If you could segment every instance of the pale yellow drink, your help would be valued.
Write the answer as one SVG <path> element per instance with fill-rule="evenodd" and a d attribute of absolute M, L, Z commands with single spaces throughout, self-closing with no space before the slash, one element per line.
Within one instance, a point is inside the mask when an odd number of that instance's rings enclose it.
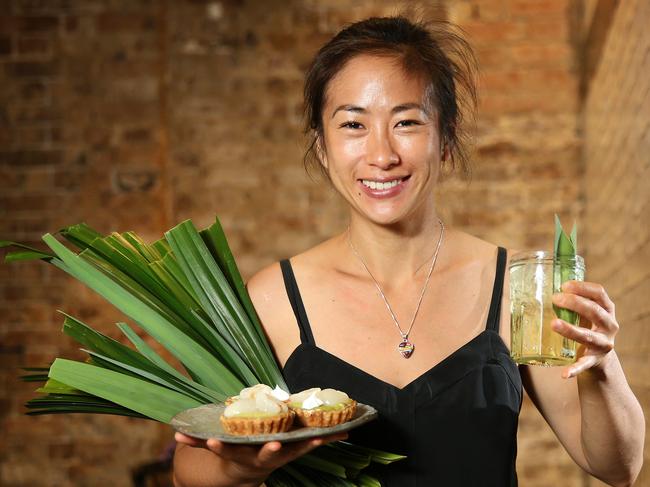
<path fill-rule="evenodd" d="M 552 254 L 540 251 L 514 255 L 509 266 L 510 276 L 511 342 L 511 356 L 516 363 L 532 365 L 555 366 L 570 364 L 576 360 L 576 342 L 566 338 L 551 329 L 550 323 L 556 317 L 552 304 L 552 294 L 559 291 L 561 284 L 568 279 L 584 281 L 584 260 L 578 256 L 568 261 L 563 260 L 561 271 L 554 263 Z M 574 325 L 578 325 L 578 316 L 573 316 L 569 321 Z"/>

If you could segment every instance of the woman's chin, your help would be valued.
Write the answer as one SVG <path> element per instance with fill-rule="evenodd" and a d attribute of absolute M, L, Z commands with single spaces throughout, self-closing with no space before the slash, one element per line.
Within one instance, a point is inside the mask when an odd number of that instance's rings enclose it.
<path fill-rule="evenodd" d="M 383 226 L 390 226 L 398 224 L 407 221 L 407 214 L 401 211 L 379 212 L 367 211 L 362 213 L 363 218 L 375 224 Z"/>

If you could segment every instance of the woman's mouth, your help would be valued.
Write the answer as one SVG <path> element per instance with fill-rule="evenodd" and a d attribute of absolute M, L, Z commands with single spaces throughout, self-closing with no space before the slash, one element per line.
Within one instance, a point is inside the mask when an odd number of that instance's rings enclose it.
<path fill-rule="evenodd" d="M 410 176 L 386 180 L 364 179 L 359 179 L 358 183 L 363 190 L 365 194 L 371 197 L 380 199 L 393 197 L 402 192 Z"/>

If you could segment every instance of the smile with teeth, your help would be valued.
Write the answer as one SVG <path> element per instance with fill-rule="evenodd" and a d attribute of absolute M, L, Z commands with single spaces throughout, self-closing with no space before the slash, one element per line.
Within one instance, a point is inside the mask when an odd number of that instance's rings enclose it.
<path fill-rule="evenodd" d="M 380 190 L 389 189 L 398 185 L 402 183 L 406 178 L 401 178 L 393 180 L 382 182 L 364 179 L 361 180 L 362 184 L 371 189 L 375 189 Z"/>

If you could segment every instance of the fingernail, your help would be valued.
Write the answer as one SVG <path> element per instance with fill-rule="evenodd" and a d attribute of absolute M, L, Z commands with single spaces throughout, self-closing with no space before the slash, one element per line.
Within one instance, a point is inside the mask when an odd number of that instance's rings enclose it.
<path fill-rule="evenodd" d="M 551 322 L 551 326 L 553 330 L 560 330 L 562 327 L 563 326 L 561 321 L 557 320 L 555 320 Z"/>

